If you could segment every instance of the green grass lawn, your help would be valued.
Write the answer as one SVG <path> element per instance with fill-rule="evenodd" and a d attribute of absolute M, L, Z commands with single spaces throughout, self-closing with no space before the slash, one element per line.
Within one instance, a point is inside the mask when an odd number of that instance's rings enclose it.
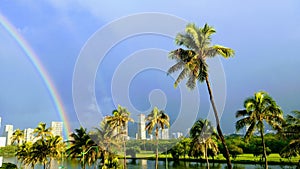
<path fill-rule="evenodd" d="M 292 164 L 290 163 L 296 164 L 299 162 L 300 158 L 300 156 L 291 158 L 281 158 L 279 154 L 270 154 L 268 157 L 268 162 L 271 163 L 277 163 L 275 164 L 282 163 L 287 163 Z M 238 155 L 236 159 L 231 158 L 232 162 L 235 163 L 262 163 L 261 158 L 262 157 L 256 157 L 252 154 L 240 154 L 242 155 Z M 142 152 L 137 154 L 137 158 L 155 158 L 155 153 L 151 151 L 142 151 Z M 216 161 L 220 161 L 225 162 L 226 159 L 221 154 L 216 157 L 215 158 Z M 166 155 L 164 154 L 159 154 L 159 158 L 166 158 Z M 170 159 L 173 157 L 169 153 L 167 157 Z M 183 159 L 183 156 L 179 158 Z M 188 159 L 189 159 L 189 157 L 185 157 Z M 212 160 L 212 158 L 208 158 L 211 160 Z M 195 159 L 190 159 L 193 160 Z"/>
<path fill-rule="evenodd" d="M 291 158 L 281 158 L 279 154 L 271 154 L 266 158 L 268 158 L 268 162 L 271 163 L 271 162 L 278 163 L 298 163 L 300 159 L 300 156 Z M 255 157 L 251 154 L 240 154 L 242 155 L 238 155 L 238 157 L 233 161 L 249 161 L 249 160 L 251 161 L 258 162 L 260 161 L 260 157 Z"/>

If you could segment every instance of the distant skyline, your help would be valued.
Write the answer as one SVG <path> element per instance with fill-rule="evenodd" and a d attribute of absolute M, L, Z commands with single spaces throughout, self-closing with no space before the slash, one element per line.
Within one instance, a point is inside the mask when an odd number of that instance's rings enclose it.
<path fill-rule="evenodd" d="M 104 35 L 99 35 L 99 41 L 90 52 L 97 55 L 96 48 L 104 48 L 105 44 L 125 31 L 142 27 L 148 24 L 149 20 L 145 19 L 133 24 L 121 23 L 122 19 L 134 15 L 141 15 L 145 13 L 155 13 L 178 18 L 178 22 L 192 22 L 201 27 L 206 23 L 213 26 L 217 32 L 212 38 L 213 44 L 219 44 L 235 49 L 235 57 L 227 60 L 223 59 L 216 59 L 209 62 L 212 82 L 223 82 L 213 84 L 215 97 L 219 97 L 219 90 L 225 89 L 225 100 L 218 100 L 225 103 L 221 119 L 221 125 L 225 134 L 235 133 L 235 112 L 243 107 L 244 100 L 260 90 L 267 91 L 282 108 L 285 114 L 295 110 L 300 110 L 300 80 L 299 76 L 300 68 L 300 58 L 297 53 L 300 48 L 300 2 L 296 0 L 284 1 L 260 1 L 256 0 L 243 2 L 231 0 L 222 2 L 214 0 L 210 1 L 153 1 L 149 2 L 133 1 L 127 2 L 73 1 L 69 0 L 61 1 L 56 0 L 38 1 L 29 0 L 27 1 L 2 1 L 0 7 L 0 14 L 10 22 L 36 54 L 43 67 L 50 77 L 59 96 L 71 129 L 78 128 L 81 124 L 85 127 L 98 121 L 105 115 L 109 115 L 118 104 L 128 108 L 136 122 L 138 113 L 147 114 L 156 105 L 170 115 L 172 123 L 181 115 L 195 116 L 215 120 L 208 115 L 210 104 L 205 84 L 199 84 L 197 90 L 187 92 L 190 96 L 182 97 L 184 82 L 181 89 L 173 89 L 174 77 L 167 76 L 165 70 L 159 69 L 157 64 L 167 65 L 174 62 L 167 60 L 167 52 L 178 48 L 174 43 L 174 37 L 148 33 L 136 35 L 121 39 L 107 51 L 101 63 L 87 63 L 88 65 L 97 64 L 96 72 L 91 72 L 89 67 L 84 68 L 86 76 L 96 73 L 92 85 L 96 87 L 86 86 L 86 82 L 77 81 L 76 84 L 96 95 L 86 102 L 84 111 L 76 112 L 74 98 L 74 72 L 78 70 L 76 66 L 84 48 L 92 38 L 108 26 L 112 26 L 111 33 Z M 0 115 L 2 119 L 1 129 L 5 124 L 12 124 L 17 128 L 27 128 L 36 126 L 42 121 L 50 125 L 50 121 L 61 121 L 62 117 L 57 108 L 41 76 L 29 58 L 16 41 L 4 27 L 3 23 L 0 19 Z M 152 68 L 136 71 L 128 81 L 123 75 L 139 65 L 154 64 Z M 183 27 L 167 28 L 168 22 L 152 25 L 160 31 L 165 29 L 183 31 Z M 189 108 L 184 112 L 180 112 L 181 102 L 188 102 Z M 121 27 L 113 27 L 113 23 L 120 23 Z M 185 120 L 179 123 L 191 123 L 195 121 Z M 93 111 L 102 113 L 89 116 Z M 129 105 L 124 99 L 130 100 Z"/>

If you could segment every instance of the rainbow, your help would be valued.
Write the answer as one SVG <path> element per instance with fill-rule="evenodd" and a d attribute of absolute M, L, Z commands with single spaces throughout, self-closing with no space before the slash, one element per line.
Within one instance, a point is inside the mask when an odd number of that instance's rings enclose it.
<path fill-rule="evenodd" d="M 22 36 L 10 22 L 0 13 L 0 25 L 3 25 L 4 29 L 15 39 L 18 44 L 28 57 L 31 62 L 36 69 L 44 83 L 51 97 L 57 111 L 60 117 L 63 122 L 64 128 L 64 137 L 65 139 L 69 139 L 69 133 L 71 132 L 71 128 L 69 124 L 68 118 L 63 106 L 63 104 L 58 92 L 55 87 L 55 86 L 47 72 L 40 61 L 37 55 L 34 51 Z"/>

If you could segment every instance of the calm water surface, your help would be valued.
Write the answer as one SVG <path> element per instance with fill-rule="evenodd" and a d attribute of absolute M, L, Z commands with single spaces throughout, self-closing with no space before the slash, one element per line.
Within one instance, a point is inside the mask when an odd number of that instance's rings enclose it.
<path fill-rule="evenodd" d="M 168 161 L 167 166 L 165 161 L 159 161 L 159 169 L 206 169 L 206 164 L 204 163 L 190 162 L 184 162 L 182 161 L 178 163 L 172 161 Z M 134 160 L 128 159 L 127 162 L 128 169 L 155 169 L 155 161 L 153 160 L 141 160 L 143 159 Z M 67 161 L 63 161 L 65 162 L 59 164 L 55 162 L 51 165 L 53 169 L 57 169 L 61 167 L 62 166 L 67 169 L 81 169 L 80 165 L 77 161 L 73 161 L 69 160 Z M 233 168 L 236 169 L 263 169 L 263 166 L 259 165 L 251 164 L 233 164 Z M 269 169 L 294 169 L 297 167 L 293 166 L 292 166 L 270 165 L 269 164 Z M 221 163 L 217 163 L 213 164 L 210 164 L 210 168 L 213 169 L 224 169 L 226 168 L 226 164 Z M 17 160 L 14 158 L 5 158 L 4 157 L 3 162 L 8 162 L 12 163 L 17 164 Z M 40 165 L 35 167 L 35 169 L 40 169 L 44 168 Z M 86 167 L 86 169 L 94 169 L 94 166 L 89 166 L 91 167 Z M 120 163 L 124 162 L 120 159 Z"/>

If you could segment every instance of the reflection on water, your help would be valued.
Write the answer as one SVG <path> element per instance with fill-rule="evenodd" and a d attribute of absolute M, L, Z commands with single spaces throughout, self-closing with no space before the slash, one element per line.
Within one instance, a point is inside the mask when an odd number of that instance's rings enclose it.
<path fill-rule="evenodd" d="M 178 162 L 168 161 L 167 165 L 166 166 L 166 161 L 159 161 L 158 165 L 160 169 L 206 169 L 206 163 L 190 162 L 186 162 L 182 161 Z M 155 160 L 135 159 L 136 160 L 128 159 L 127 158 L 127 163 L 128 169 L 154 169 L 155 167 Z M 67 160 L 62 163 L 58 163 L 54 161 L 51 165 L 51 169 L 58 169 L 63 167 L 65 169 L 81 169 L 80 165 L 78 161 L 72 160 Z M 233 169 L 263 169 L 264 167 L 260 165 L 256 164 L 233 164 Z M 211 163 L 210 165 L 210 169 L 224 169 L 226 168 L 226 164 L 222 163 L 214 163 L 216 164 Z M 294 166 L 272 165 L 269 165 L 269 169 L 292 169 L 296 167 Z M 16 158 L 12 157 L 13 158 L 3 158 L 3 162 L 5 163 L 9 162 L 17 165 L 19 166 L 21 165 L 17 162 Z M 40 165 L 36 165 L 34 169 L 40 169 L 44 168 Z M 90 167 L 86 167 L 86 169 L 94 169 L 94 166 L 88 166 Z M 124 160 L 120 160 L 120 165 L 122 165 L 123 161 Z M 29 167 L 25 167 L 25 169 L 32 169 Z"/>

